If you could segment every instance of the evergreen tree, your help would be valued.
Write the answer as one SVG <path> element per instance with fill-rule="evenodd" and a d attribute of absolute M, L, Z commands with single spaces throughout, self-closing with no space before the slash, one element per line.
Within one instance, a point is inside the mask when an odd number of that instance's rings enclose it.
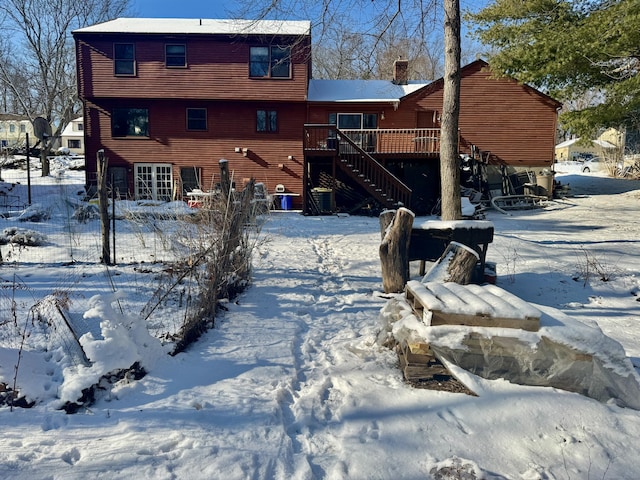
<path fill-rule="evenodd" d="M 640 1 L 636 0 L 496 0 L 492 5 L 467 17 L 476 24 L 475 36 L 493 50 L 487 55 L 492 68 L 498 75 L 507 75 L 547 92 L 560 101 L 573 103 L 589 93 L 595 101 L 580 110 L 564 111 L 560 119 L 564 128 L 588 138 L 600 127 L 626 127 L 637 130 L 640 122 Z"/>

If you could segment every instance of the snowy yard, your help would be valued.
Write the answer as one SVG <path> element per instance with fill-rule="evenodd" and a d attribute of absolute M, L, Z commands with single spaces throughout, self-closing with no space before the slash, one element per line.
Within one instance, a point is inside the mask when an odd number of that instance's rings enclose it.
<path fill-rule="evenodd" d="M 88 274 L 78 278 L 62 263 L 45 268 L 34 262 L 21 272 L 32 293 L 20 297 L 24 303 L 60 286 L 72 293 L 73 308 L 84 308 L 87 322 L 133 322 L 127 330 L 112 329 L 107 335 L 115 346 L 126 345 L 126 332 L 136 332 L 135 346 L 147 363 L 149 374 L 139 381 L 124 382 L 102 395 L 92 407 L 70 416 L 57 409 L 59 388 L 79 377 L 81 368 L 63 363 L 60 352 L 29 352 L 21 366 L 17 382 L 40 393 L 42 401 L 32 409 L 0 409 L 0 477 L 15 479 L 153 478 L 228 479 L 422 479 L 426 478 L 547 479 L 635 479 L 640 469 L 636 446 L 640 438 L 640 412 L 556 389 L 515 385 L 503 380 L 490 381 L 468 376 L 478 396 L 410 388 L 402 379 L 395 352 L 381 347 L 376 341 L 380 328 L 380 312 L 390 299 L 381 293 L 378 218 L 336 216 L 306 217 L 290 212 L 273 212 L 262 227 L 263 242 L 255 252 L 253 285 L 223 312 L 215 327 L 185 352 L 173 357 L 163 354 L 161 346 L 134 326 L 149 290 L 145 277 L 128 265 L 116 266 L 109 278 L 100 266 L 87 266 Z M 578 321 L 596 324 L 623 347 L 636 369 L 640 368 L 640 182 L 567 172 L 556 178 L 571 185 L 573 197 L 551 201 L 544 210 L 486 213 L 495 226 L 495 237 L 486 259 L 497 264 L 498 285 L 527 301 L 560 310 Z M 16 345 L 6 341 L 0 351 L 0 377 L 12 379 Z M 7 261 L 0 271 L 6 286 L 16 271 Z M 93 342 L 95 358 L 103 358 L 110 345 Z M 163 323 L 172 324 L 180 313 L 168 308 L 163 314 Z M 125 306 L 123 315 L 116 312 L 114 296 Z M 109 297 L 109 281 L 115 284 L 118 295 Z M 147 265 L 154 276 L 158 267 Z"/>

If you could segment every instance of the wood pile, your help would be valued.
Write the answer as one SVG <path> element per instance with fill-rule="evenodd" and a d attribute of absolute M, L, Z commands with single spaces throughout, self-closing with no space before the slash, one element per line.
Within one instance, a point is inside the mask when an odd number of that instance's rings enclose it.
<path fill-rule="evenodd" d="M 529 331 L 539 331 L 541 312 L 530 304 L 494 285 L 463 285 L 451 283 L 409 281 L 405 289 L 405 297 L 417 318 L 429 326 L 450 325 L 508 328 L 521 329 Z M 400 367 L 407 382 L 419 387 L 450 391 L 456 391 L 474 395 L 446 366 L 428 344 L 429 343 L 401 343 L 396 346 Z"/>
<path fill-rule="evenodd" d="M 475 396 L 476 394 L 468 388 L 459 380 L 453 374 L 437 357 L 426 343 L 404 343 L 395 345 L 398 356 L 400 367 L 406 381 L 416 388 L 420 388 L 443 391 L 462 393 Z"/>

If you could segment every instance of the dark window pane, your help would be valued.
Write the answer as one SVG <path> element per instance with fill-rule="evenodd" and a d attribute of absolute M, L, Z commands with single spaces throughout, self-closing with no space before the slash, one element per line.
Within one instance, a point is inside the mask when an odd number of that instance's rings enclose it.
<path fill-rule="evenodd" d="M 277 132 L 277 111 L 273 110 L 257 110 L 257 132 Z"/>
<path fill-rule="evenodd" d="M 338 128 L 343 129 L 362 129 L 362 114 L 338 114 Z"/>
<path fill-rule="evenodd" d="M 186 67 L 186 45 L 166 45 L 166 67 Z"/>
<path fill-rule="evenodd" d="M 267 127 L 266 111 L 264 110 L 258 110 L 257 113 L 257 131 L 262 132 L 266 131 Z"/>
<path fill-rule="evenodd" d="M 149 136 L 148 127 L 148 109 L 137 109 L 117 108 L 112 111 L 112 136 L 115 137 L 138 136 Z"/>
<path fill-rule="evenodd" d="M 180 172 L 181 179 L 183 192 L 183 195 L 195 189 L 201 189 L 200 177 L 201 179 L 201 168 L 197 167 L 181 167 Z"/>
<path fill-rule="evenodd" d="M 271 77 L 286 78 L 290 77 L 290 48 L 286 47 L 271 47 Z"/>
<path fill-rule="evenodd" d="M 268 111 L 268 130 L 272 132 L 276 132 L 277 130 L 277 115 L 276 111 Z"/>
<path fill-rule="evenodd" d="M 203 108 L 188 108 L 187 111 L 187 130 L 200 130 L 202 131 L 207 130 L 207 110 Z"/>
<path fill-rule="evenodd" d="M 377 128 L 377 114 L 364 114 L 363 117 L 363 128 L 366 129 L 373 129 Z"/>
<path fill-rule="evenodd" d="M 114 44 L 114 73 L 117 75 L 135 75 L 135 53 L 133 44 Z"/>
<path fill-rule="evenodd" d="M 269 72 L 269 47 L 251 47 L 250 52 L 250 77 L 264 77 L 268 76 Z"/>

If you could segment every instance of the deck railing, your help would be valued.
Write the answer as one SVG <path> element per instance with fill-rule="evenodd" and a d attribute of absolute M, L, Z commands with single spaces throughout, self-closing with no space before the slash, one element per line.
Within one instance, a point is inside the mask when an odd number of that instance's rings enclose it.
<path fill-rule="evenodd" d="M 440 149 L 440 128 L 412 128 L 410 129 L 343 129 L 339 131 L 350 139 L 369 154 L 438 154 Z M 329 150 L 333 151 L 337 149 L 336 125 L 305 125 L 305 150 L 322 151 Z"/>
<path fill-rule="evenodd" d="M 351 176 L 375 197 L 379 198 L 385 206 L 391 207 L 404 206 L 409 206 L 412 192 L 407 186 L 379 163 L 368 153 L 362 150 L 360 146 L 348 136 L 344 135 L 342 131 L 338 131 L 339 147 L 338 157 L 345 170 L 349 172 Z"/>

